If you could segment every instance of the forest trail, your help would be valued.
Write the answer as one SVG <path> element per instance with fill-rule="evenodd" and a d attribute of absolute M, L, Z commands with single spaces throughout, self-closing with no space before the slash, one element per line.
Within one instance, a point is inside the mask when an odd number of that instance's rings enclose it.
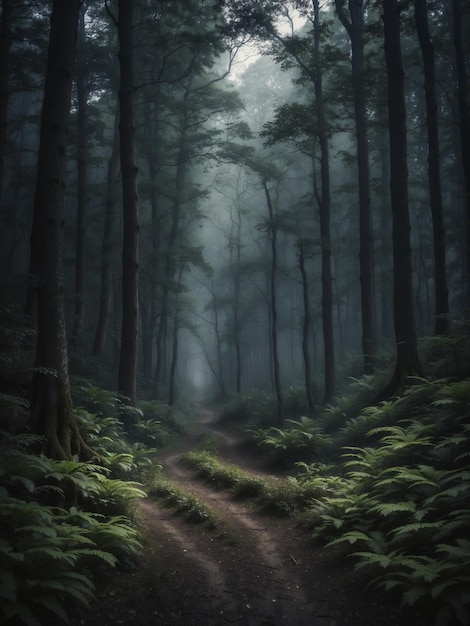
<path fill-rule="evenodd" d="M 305 529 L 300 529 L 292 519 L 283 519 L 263 513 L 250 501 L 237 500 L 227 491 L 217 490 L 196 476 L 194 471 L 180 463 L 183 453 L 197 447 L 201 438 L 209 436 L 216 445 L 220 458 L 257 474 L 266 473 L 259 461 L 241 452 L 238 439 L 216 424 L 216 414 L 203 409 L 193 431 L 162 458 L 165 474 L 212 509 L 223 522 L 223 531 L 208 530 L 189 522 L 161 504 L 148 499 L 138 504 L 144 539 L 144 554 L 139 567 L 133 571 L 118 571 L 105 581 L 94 605 L 74 617 L 71 625 L 104 626 L 119 624 L 199 626 L 234 624 L 245 626 L 405 626 L 418 623 L 398 614 L 398 602 L 368 589 L 342 551 L 326 551 L 311 542 Z"/>

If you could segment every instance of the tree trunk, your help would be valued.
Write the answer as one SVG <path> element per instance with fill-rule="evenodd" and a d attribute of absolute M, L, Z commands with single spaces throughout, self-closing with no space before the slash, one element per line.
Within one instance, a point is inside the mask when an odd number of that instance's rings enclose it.
<path fill-rule="evenodd" d="M 78 48 L 79 56 L 76 68 L 77 107 L 78 125 L 77 168 L 77 206 L 76 239 L 75 288 L 75 299 L 74 320 L 72 338 L 73 347 L 79 347 L 82 342 L 82 337 L 84 321 L 84 289 L 86 234 L 88 180 L 88 126 L 87 103 L 88 96 L 86 58 L 85 10 L 81 12 L 78 35 Z"/>
<path fill-rule="evenodd" d="M 0 200 L 2 196 L 4 168 L 5 147 L 7 127 L 7 115 L 9 96 L 8 84 L 10 51 L 12 43 L 12 34 L 11 30 L 13 11 L 12 0 L 2 0 L 2 10 L 0 32 Z"/>
<path fill-rule="evenodd" d="M 322 313 L 325 369 L 324 378 L 324 402 L 330 400 L 335 394 L 335 357 L 333 319 L 333 294 L 331 260 L 330 211 L 331 198 L 330 193 L 329 149 L 323 98 L 323 79 L 320 61 L 320 9 L 318 0 L 312 0 L 314 15 L 314 49 L 317 65 L 312 75 L 312 79 L 314 84 L 316 111 L 318 126 L 318 140 L 320 148 L 320 179 L 321 189 L 319 193 L 316 187 L 316 181 L 314 176 L 314 191 L 319 205 L 320 221 L 320 230 L 322 257 Z"/>
<path fill-rule="evenodd" d="M 156 165 L 158 158 L 155 152 L 155 145 L 158 140 L 157 123 L 152 121 L 148 104 L 145 109 L 145 123 L 148 134 L 148 140 L 146 144 L 146 157 L 150 180 L 151 231 L 151 240 L 152 244 L 151 255 L 151 269 L 149 279 L 149 288 L 147 304 L 148 310 L 145 321 L 142 319 L 142 364 L 143 378 L 146 385 L 150 388 L 153 368 L 153 354 L 155 327 L 158 316 L 157 289 L 159 269 L 158 257 L 159 253 L 161 236 L 160 231 L 161 227 L 159 205 L 157 194 L 158 169 Z"/>
<path fill-rule="evenodd" d="M 271 262 L 270 283 L 271 305 L 272 333 L 271 337 L 272 343 L 273 364 L 275 388 L 277 399 L 277 422 L 281 429 L 284 425 L 283 397 L 280 376 L 280 369 L 277 340 L 277 304 L 276 291 L 277 269 L 277 226 L 275 222 L 273 207 L 269 190 L 266 182 L 263 183 L 266 197 L 269 215 L 269 227 L 271 235 Z"/>
<path fill-rule="evenodd" d="M 435 74 L 434 47 L 430 39 L 428 23 L 427 0 L 415 0 L 415 22 L 423 60 L 425 97 L 426 107 L 426 121 L 428 144 L 428 174 L 433 232 L 435 291 L 435 331 L 437 335 L 447 332 L 449 328 L 448 287 L 447 288 L 445 234 L 441 188 L 437 106 L 435 88 L 436 81 Z"/>
<path fill-rule="evenodd" d="M 381 328 L 382 336 L 386 339 L 393 337 L 393 321 L 392 272 L 392 243 L 390 235 L 392 231 L 392 226 L 390 200 L 390 153 L 387 135 L 387 115 L 385 106 L 379 105 L 379 130 L 380 176 L 380 278 Z"/>
<path fill-rule="evenodd" d="M 123 198 L 123 239 L 122 262 L 122 320 L 118 386 L 119 391 L 128 399 L 131 405 L 136 405 L 137 351 L 138 319 L 138 255 L 139 225 L 137 183 L 137 168 L 135 158 L 134 136 L 135 132 L 133 42 L 132 37 L 133 0 L 119 0 L 119 18 L 118 25 L 120 48 L 119 54 L 121 83 L 119 96 L 120 100 L 120 152 Z"/>
<path fill-rule="evenodd" d="M 306 391 L 307 403 L 310 410 L 314 409 L 315 402 L 312 390 L 312 372 L 309 346 L 310 324 L 310 310 L 309 295 L 308 280 L 305 265 L 304 243 L 299 242 L 299 252 L 298 256 L 299 262 L 299 268 L 301 273 L 302 279 L 303 307 L 304 311 L 302 333 L 302 349 L 304 364 L 305 387 Z"/>
<path fill-rule="evenodd" d="M 389 135 L 390 143 L 390 184 L 393 230 L 393 255 L 394 319 L 396 346 L 397 351 L 395 372 L 385 394 L 390 395 L 401 392 L 405 386 L 409 376 L 421 374 L 418 357 L 413 305 L 412 270 L 412 255 L 410 239 L 410 224 L 408 200 L 408 181 L 405 96 L 400 34 L 400 12 L 398 0 L 383 0 L 384 39 L 388 85 Z"/>
<path fill-rule="evenodd" d="M 115 188 L 119 172 L 119 162 L 120 158 L 119 145 L 119 116 L 117 112 L 115 116 L 112 152 L 108 162 L 105 217 L 102 243 L 100 300 L 98 318 L 93 347 L 93 355 L 102 360 L 104 353 L 109 323 L 111 306 L 112 288 L 113 258 L 115 249 L 114 230 Z"/>
<path fill-rule="evenodd" d="M 32 405 L 31 422 L 32 430 L 46 437 L 45 451 L 54 458 L 71 459 L 73 455 L 88 455 L 81 439 L 72 407 L 69 379 L 63 293 L 63 257 L 64 199 L 67 135 L 71 98 L 72 77 L 80 4 L 80 0 L 55 0 L 53 4 L 42 116 L 31 244 L 30 272 L 33 276 L 36 297 L 38 330 L 35 365 L 32 390 Z"/>
<path fill-rule="evenodd" d="M 163 280 L 162 299 L 156 346 L 157 351 L 154 384 L 154 396 L 158 395 L 159 387 L 162 382 L 164 359 L 165 354 L 163 345 L 166 333 L 169 312 L 169 296 L 172 278 L 175 270 L 174 257 L 174 250 L 177 240 L 179 231 L 181 207 L 183 199 L 182 195 L 186 182 L 187 160 L 187 147 L 188 113 L 185 107 L 184 109 L 176 173 L 175 188 L 175 198 L 172 207 L 172 220 L 165 258 L 164 275 Z M 184 96 L 188 97 L 188 90 Z"/>
<path fill-rule="evenodd" d="M 180 320 L 179 321 L 178 298 L 176 295 L 175 299 L 173 319 L 172 348 L 172 353 L 170 369 L 169 388 L 168 403 L 170 407 L 176 402 L 176 375 L 178 356 L 178 339 Z M 181 265 L 178 272 L 177 290 L 177 294 L 181 287 L 182 273 L 183 269 Z"/>
<path fill-rule="evenodd" d="M 377 344 L 374 273 L 373 237 L 370 204 L 369 149 L 368 144 L 367 121 L 367 107 L 364 74 L 364 43 L 363 36 L 364 26 L 363 3 L 356 0 L 349 0 L 350 21 L 345 15 L 342 0 L 336 0 L 338 15 L 349 35 L 351 43 L 352 84 L 353 88 L 355 119 L 357 164 L 358 171 L 359 211 L 359 227 L 360 249 L 359 255 L 360 267 L 361 300 L 362 322 L 362 344 L 364 359 L 364 370 L 367 375 L 373 371 Z"/>
<path fill-rule="evenodd" d="M 470 303 L 470 121 L 469 104 L 467 100 L 468 94 L 467 58 L 464 47 L 464 39 L 463 30 L 465 21 L 462 10 L 462 0 L 453 0 L 453 38 L 455 50 L 455 56 L 457 79 L 457 89 L 459 120 L 459 128 L 464 182 L 465 200 L 466 252 L 466 289 L 467 303 Z"/>

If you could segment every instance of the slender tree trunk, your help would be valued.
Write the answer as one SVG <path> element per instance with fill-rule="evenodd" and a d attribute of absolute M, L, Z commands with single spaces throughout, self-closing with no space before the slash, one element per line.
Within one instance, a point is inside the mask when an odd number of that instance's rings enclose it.
<path fill-rule="evenodd" d="M 320 230 L 322 257 L 322 310 L 324 353 L 325 368 L 324 379 L 324 400 L 328 402 L 335 394 L 335 355 L 333 321 L 333 284 L 331 262 L 330 205 L 331 205 L 330 188 L 329 153 L 328 140 L 324 106 L 323 83 L 322 69 L 320 63 L 320 15 L 319 0 L 311 0 L 314 12 L 314 48 L 317 65 L 312 76 L 315 94 L 316 113 L 318 125 L 318 140 L 320 148 L 320 179 L 321 189 L 319 193 L 316 187 L 316 180 L 314 176 L 314 191 L 319 205 L 320 221 Z"/>
<path fill-rule="evenodd" d="M 459 126 L 461 155 L 463 170 L 465 198 L 466 249 L 466 290 L 467 302 L 470 302 L 470 118 L 468 98 L 468 90 L 467 57 L 465 53 L 464 42 L 464 32 L 463 30 L 465 21 L 462 10 L 462 0 L 453 0 L 452 4 L 453 10 L 453 38 L 455 50 L 455 58 L 457 78 L 457 90 L 459 117 Z"/>
<path fill-rule="evenodd" d="M 187 146 L 188 114 L 186 108 L 184 108 L 175 183 L 175 198 L 172 208 L 172 219 L 165 259 L 162 299 L 156 346 L 157 351 L 154 384 L 154 395 L 157 396 L 163 376 L 163 368 L 165 357 L 164 347 L 169 311 L 169 303 L 170 283 L 175 271 L 174 254 L 174 249 L 179 233 L 180 217 L 182 201 L 182 193 L 185 187 L 187 166 Z"/>
<path fill-rule="evenodd" d="M 170 407 L 176 402 L 176 374 L 178 358 L 178 339 L 180 323 L 178 305 L 179 307 L 178 298 L 176 295 L 174 307 L 173 322 L 172 345 L 172 353 L 170 369 L 169 388 L 168 403 Z M 182 274 L 183 268 L 181 264 L 178 273 L 177 290 L 177 294 L 179 293 L 181 286 Z"/>
<path fill-rule="evenodd" d="M 241 381 L 242 375 L 241 339 L 240 304 L 241 260 L 241 214 L 238 212 L 238 218 L 235 223 L 232 219 L 232 224 L 236 223 L 235 246 L 235 268 L 233 271 L 234 295 L 234 339 L 236 359 L 236 393 L 241 394 L 242 385 Z"/>
<path fill-rule="evenodd" d="M 392 241 L 390 235 L 392 228 L 390 200 L 390 156 L 389 143 L 387 137 L 387 117 L 385 106 L 379 105 L 379 130 L 380 176 L 380 250 L 381 256 L 380 260 L 381 320 L 382 337 L 388 339 L 393 336 L 393 325 L 392 270 Z"/>
<path fill-rule="evenodd" d="M 138 325 L 138 255 L 139 225 L 137 183 L 137 171 L 134 140 L 135 130 L 133 42 L 133 0 L 119 0 L 119 18 L 118 25 L 120 48 L 119 54 L 121 82 L 119 95 L 120 101 L 120 152 L 123 198 L 123 239 L 122 262 L 122 321 L 118 384 L 119 391 L 127 398 L 132 405 L 136 404 L 137 351 Z"/>
<path fill-rule="evenodd" d="M 363 32 L 364 28 L 364 9 L 362 1 L 349 0 L 350 21 L 345 14 L 342 0 L 336 0 L 338 15 L 349 35 L 351 43 L 352 84 L 353 88 L 355 119 L 359 201 L 359 227 L 360 249 L 359 255 L 360 267 L 362 325 L 362 344 L 364 359 L 364 370 L 366 374 L 373 372 L 377 343 L 374 273 L 373 236 L 370 203 L 369 153 L 367 125 L 367 104 L 365 87 L 364 50 Z"/>
<path fill-rule="evenodd" d="M 77 108 L 78 124 L 77 171 L 77 207 L 76 240 L 75 287 L 75 299 L 74 320 L 72 338 L 72 344 L 75 348 L 81 345 L 84 322 L 84 292 L 86 245 L 87 202 L 88 186 L 88 122 L 87 105 L 88 93 L 87 80 L 88 80 L 85 57 L 86 49 L 85 18 L 85 11 L 82 11 L 79 22 L 78 39 L 78 45 L 79 59 L 76 65 Z"/>
<path fill-rule="evenodd" d="M 433 231 L 435 302 L 435 333 L 439 335 L 448 331 L 449 327 L 448 286 L 447 288 L 445 234 L 441 188 L 437 106 L 435 90 L 436 86 L 434 52 L 434 47 L 430 39 L 428 23 L 427 0 L 415 0 L 415 20 L 423 61 L 425 98 L 426 104 L 426 121 L 428 144 L 428 174 Z"/>
<path fill-rule="evenodd" d="M 69 379 L 63 292 L 63 245 L 65 173 L 67 137 L 71 99 L 72 78 L 80 4 L 80 0 L 55 0 L 52 7 L 49 47 L 42 113 L 31 246 L 30 272 L 33 277 L 36 297 L 38 331 L 32 393 L 31 427 L 34 432 L 44 435 L 46 439 L 46 452 L 54 458 L 70 459 L 75 455 L 87 455 L 87 450 L 80 436 L 72 407 Z"/>
<path fill-rule="evenodd" d="M 421 371 L 418 359 L 417 342 L 413 309 L 412 266 L 412 255 L 410 237 L 410 222 L 408 200 L 408 179 L 404 74 L 402 62 L 400 34 L 400 12 L 398 0 L 383 0 L 384 14 L 384 38 L 388 85 L 389 134 L 390 144 L 390 166 L 391 170 L 390 183 L 393 230 L 393 249 L 394 323 L 397 355 L 394 375 L 386 391 L 386 396 L 402 391 L 409 376 L 419 375 Z"/>
<path fill-rule="evenodd" d="M 271 236 L 271 262 L 270 283 L 271 305 L 272 332 L 271 339 L 272 343 L 273 363 L 275 389 L 277 398 L 277 422 L 281 429 L 284 425 L 284 420 L 283 397 L 280 376 L 280 368 L 278 350 L 277 323 L 277 302 L 276 291 L 277 269 L 277 226 L 275 222 L 274 212 L 270 193 L 266 182 L 263 183 L 266 197 L 269 215 L 269 225 Z"/>
<path fill-rule="evenodd" d="M 310 410 L 314 409 L 315 402 L 312 390 L 312 372 L 309 346 L 310 324 L 310 309 L 309 294 L 308 279 L 305 264 L 305 256 L 303 243 L 299 241 L 299 252 L 298 256 L 299 262 L 299 267 L 302 278 L 303 310 L 304 311 L 302 331 L 302 349 L 304 364 L 305 387 L 306 391 L 307 403 Z"/>
<path fill-rule="evenodd" d="M 175 403 L 176 399 L 176 371 L 178 355 L 178 341 L 179 325 L 178 315 L 175 313 L 173 321 L 172 354 L 170 369 L 169 388 L 168 404 L 171 406 Z"/>
<path fill-rule="evenodd" d="M 0 201 L 2 197 L 4 173 L 5 146 L 7 131 L 7 115 L 9 96 L 8 84 L 10 51 L 12 43 L 12 34 L 11 30 L 13 13 L 13 5 L 12 0 L 2 0 L 1 6 L 2 10 L 0 32 Z"/>
<path fill-rule="evenodd" d="M 115 250 L 114 229 L 114 218 L 116 198 L 115 189 L 119 173 L 120 156 L 119 147 L 119 115 L 117 112 L 115 116 L 112 152 L 108 162 L 105 217 L 102 243 L 100 300 L 98 318 L 93 347 L 93 355 L 101 359 L 103 358 L 108 331 L 111 308 L 112 288 L 113 260 Z"/>

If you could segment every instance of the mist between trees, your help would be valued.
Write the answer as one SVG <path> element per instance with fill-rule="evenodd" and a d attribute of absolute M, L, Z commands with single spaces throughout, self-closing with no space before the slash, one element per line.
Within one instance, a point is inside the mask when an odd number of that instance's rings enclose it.
<path fill-rule="evenodd" d="M 462 330 L 469 301 L 470 136 L 468 74 L 468 3 L 463 0 L 430 3 L 420 0 L 401 5 L 395 0 L 379 2 L 196 0 L 27 2 L 2 0 L 0 102 L 1 265 L 3 289 L 24 307 L 36 331 L 32 421 L 36 431 L 47 435 L 62 423 L 48 450 L 59 458 L 85 452 L 71 412 L 68 372 L 91 375 L 130 400 L 159 398 L 173 404 L 182 388 L 223 395 L 261 389 L 277 394 L 278 422 L 283 422 L 283 391 L 291 385 L 303 385 L 309 407 L 334 397 L 347 378 L 389 367 L 383 397 L 401 390 L 409 376 L 423 373 L 417 344 L 422 337 Z"/>

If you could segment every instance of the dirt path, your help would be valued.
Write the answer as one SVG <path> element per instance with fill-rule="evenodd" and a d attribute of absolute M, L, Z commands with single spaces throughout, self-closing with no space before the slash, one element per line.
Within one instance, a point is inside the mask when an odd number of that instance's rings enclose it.
<path fill-rule="evenodd" d="M 117 624 L 208 626 L 235 624 L 242 626 L 404 626 L 420 624 L 415 617 L 399 615 L 396 603 L 369 590 L 340 552 L 325 551 L 312 543 L 303 531 L 292 521 L 264 515 L 248 502 L 234 499 L 228 492 L 218 491 L 199 479 L 179 462 L 185 451 L 195 447 L 201 436 L 210 435 L 216 442 L 221 457 L 254 473 L 266 473 L 258 462 L 241 453 L 236 438 L 215 426 L 213 413 L 205 410 L 196 424 L 194 433 L 183 440 L 180 445 L 165 456 L 163 465 L 167 475 L 208 505 L 224 522 L 224 533 L 204 530 L 149 499 L 139 504 L 145 545 L 144 556 L 140 567 L 136 571 L 118 573 L 104 584 L 93 607 L 74 618 L 73 625 L 102 626 Z"/>

